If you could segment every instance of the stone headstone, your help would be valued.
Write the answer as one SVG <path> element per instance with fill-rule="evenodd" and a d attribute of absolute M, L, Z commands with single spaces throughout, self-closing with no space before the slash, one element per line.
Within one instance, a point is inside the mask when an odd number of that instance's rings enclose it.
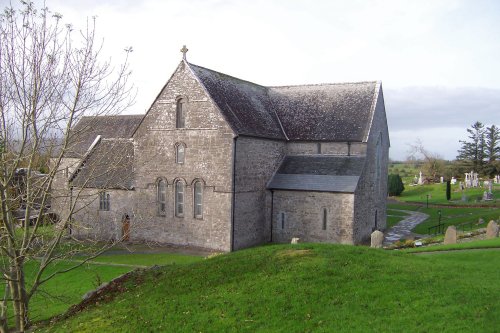
<path fill-rule="evenodd" d="M 381 231 L 377 230 L 375 230 L 371 235 L 371 247 L 374 248 L 381 248 L 383 243 L 384 235 Z"/>
<path fill-rule="evenodd" d="M 484 219 L 480 218 L 479 219 L 477 223 L 478 225 L 483 224 L 485 223 Z"/>
<path fill-rule="evenodd" d="M 483 201 L 489 201 L 493 200 L 493 194 L 489 192 L 485 191 L 484 190 L 483 197 Z"/>
<path fill-rule="evenodd" d="M 293 239 L 292 237 L 291 244 L 298 244 L 300 240 L 300 238 L 298 238 L 294 237 Z"/>
<path fill-rule="evenodd" d="M 492 220 L 488 223 L 486 231 L 486 239 L 489 239 L 498 237 L 499 233 L 499 227 L 497 223 L 493 220 Z"/>
<path fill-rule="evenodd" d="M 443 183 L 444 181 L 444 177 L 441 176 L 440 179 L 440 183 Z"/>
<path fill-rule="evenodd" d="M 419 172 L 418 185 L 422 185 L 424 183 L 422 175 L 422 172 L 421 171 Z"/>
<path fill-rule="evenodd" d="M 454 185 L 456 184 L 457 180 L 455 177 L 452 177 L 451 180 L 451 184 Z"/>
<path fill-rule="evenodd" d="M 457 242 L 457 231 L 455 226 L 449 226 L 446 231 L 444 240 L 444 244 L 456 244 Z"/>

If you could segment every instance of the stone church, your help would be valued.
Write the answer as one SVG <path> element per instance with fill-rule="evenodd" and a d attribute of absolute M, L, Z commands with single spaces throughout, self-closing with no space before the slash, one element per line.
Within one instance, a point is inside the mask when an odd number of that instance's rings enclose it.
<path fill-rule="evenodd" d="M 389 137 L 381 82 L 366 82 L 266 87 L 189 63 L 183 47 L 183 59 L 144 115 L 84 117 L 72 129 L 75 139 L 66 155 L 54 184 L 53 209 L 59 214 L 66 214 L 74 207 L 69 233 L 81 238 L 115 239 L 192 246 L 221 251 L 231 251 L 269 242 L 289 242 L 293 236 L 304 242 L 321 242 L 359 244 L 368 239 L 372 231 L 386 228 L 387 172 Z"/>

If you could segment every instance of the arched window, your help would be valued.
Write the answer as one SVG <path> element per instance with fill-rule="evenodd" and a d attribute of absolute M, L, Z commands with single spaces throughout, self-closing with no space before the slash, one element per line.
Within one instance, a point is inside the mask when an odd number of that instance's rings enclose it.
<path fill-rule="evenodd" d="M 325 208 L 323 208 L 322 213 L 322 230 L 326 230 L 327 228 L 327 217 L 328 219 L 327 209 Z"/>
<path fill-rule="evenodd" d="M 203 185 L 201 181 L 196 181 L 194 185 L 194 194 L 193 192 L 194 198 L 194 217 L 196 218 L 200 218 L 200 220 L 203 216 Z"/>
<path fill-rule="evenodd" d="M 175 184 L 175 216 L 179 217 L 183 217 L 184 215 L 184 195 L 185 187 L 183 181 L 178 180 Z"/>
<path fill-rule="evenodd" d="M 167 184 L 166 186 L 166 181 L 162 179 L 160 179 L 157 183 L 157 199 L 158 215 L 163 216 L 167 215 L 166 214 L 166 190 Z"/>
<path fill-rule="evenodd" d="M 185 126 L 185 108 L 184 103 L 185 105 L 185 99 L 181 98 L 180 97 L 177 101 L 176 110 L 176 128 L 184 128 Z"/>
<path fill-rule="evenodd" d="M 184 143 L 176 143 L 175 146 L 176 159 L 176 163 L 181 164 L 183 164 L 185 160 L 185 151 L 186 147 Z"/>

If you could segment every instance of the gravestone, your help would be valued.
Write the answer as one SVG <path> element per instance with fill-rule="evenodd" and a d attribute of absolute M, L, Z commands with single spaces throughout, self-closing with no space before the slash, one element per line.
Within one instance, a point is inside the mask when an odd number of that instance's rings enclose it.
<path fill-rule="evenodd" d="M 377 230 L 375 230 L 371 235 L 371 247 L 374 248 L 381 248 L 383 243 L 384 235 L 381 231 Z"/>
<path fill-rule="evenodd" d="M 446 231 L 444 240 L 444 244 L 456 244 L 457 242 L 457 231 L 455 226 L 449 226 Z"/>
<path fill-rule="evenodd" d="M 486 239 L 490 239 L 498 237 L 499 233 L 499 227 L 497 223 L 493 220 L 492 220 L 488 223 L 486 231 Z"/>
<path fill-rule="evenodd" d="M 479 219 L 477 223 L 478 225 L 483 224 L 485 223 L 484 219 L 480 218 Z"/>
<path fill-rule="evenodd" d="M 452 177 L 451 180 L 451 184 L 454 185 L 456 184 L 457 180 L 455 177 Z"/>
<path fill-rule="evenodd" d="M 292 237 L 291 244 L 298 244 L 300 240 L 300 238 L 298 238 L 294 237 L 293 239 Z"/>
<path fill-rule="evenodd" d="M 418 185 L 422 185 L 424 181 L 423 180 L 422 173 L 421 171 L 419 172 Z"/>
<path fill-rule="evenodd" d="M 440 183 L 443 183 L 444 182 L 444 178 L 442 175 L 440 178 Z"/>

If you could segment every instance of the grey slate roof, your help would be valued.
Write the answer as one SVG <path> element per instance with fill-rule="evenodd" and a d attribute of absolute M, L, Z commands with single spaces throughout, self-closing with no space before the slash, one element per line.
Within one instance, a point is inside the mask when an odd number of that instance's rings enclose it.
<path fill-rule="evenodd" d="M 262 86 L 233 77 L 195 65 L 188 64 L 198 78 L 219 108 L 230 125 L 238 134 L 249 135 L 277 139 L 286 139 L 280 127 L 278 119 L 270 104 L 267 88 Z"/>
<path fill-rule="evenodd" d="M 269 89 L 274 108 L 280 119 L 287 135 L 291 140 L 346 141 L 355 141 L 362 142 L 368 132 L 372 116 L 372 105 L 376 91 L 377 82 L 361 82 L 359 83 L 329 84 L 280 87 L 273 87 Z"/>
<path fill-rule="evenodd" d="M 365 162 L 365 157 L 345 156 L 328 156 L 314 155 L 312 156 L 287 156 L 282 163 L 277 172 L 268 184 L 269 189 L 334 192 L 354 193 Z"/>
<path fill-rule="evenodd" d="M 134 154 L 133 141 L 130 139 L 101 139 L 83 162 L 79 170 L 73 177 L 72 184 L 78 187 L 109 189 L 133 189 L 133 162 Z"/>
<path fill-rule="evenodd" d="M 115 116 L 83 117 L 72 129 L 70 133 L 70 142 L 68 151 L 65 153 L 65 157 L 82 158 L 87 151 L 95 139 L 99 134 L 103 138 L 130 138 L 140 123 L 144 116 L 145 115 L 119 115 Z"/>
<path fill-rule="evenodd" d="M 279 139 L 326 141 L 344 141 L 363 142 L 369 130 L 371 124 L 373 108 L 376 102 L 378 82 L 369 82 L 271 87 L 266 87 L 242 80 L 202 67 L 187 63 L 217 105 L 231 126 L 237 134 Z"/>
<path fill-rule="evenodd" d="M 276 174 L 268 185 L 268 189 L 293 190 L 311 191 L 330 192 L 335 192 L 354 193 L 359 179 L 359 176 L 342 176 L 320 175 Z"/>

